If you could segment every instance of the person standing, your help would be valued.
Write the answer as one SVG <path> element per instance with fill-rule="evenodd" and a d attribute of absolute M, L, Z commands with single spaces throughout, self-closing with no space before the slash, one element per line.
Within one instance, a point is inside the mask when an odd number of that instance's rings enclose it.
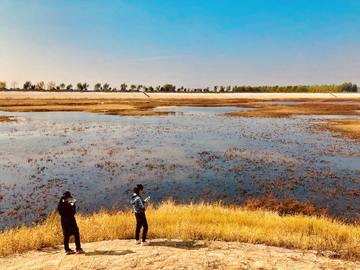
<path fill-rule="evenodd" d="M 70 200 L 72 197 L 70 192 L 66 191 L 60 199 L 58 206 L 58 211 L 61 217 L 61 224 L 63 232 L 64 238 L 64 242 L 65 254 L 68 255 L 74 254 L 75 252 L 69 248 L 69 239 L 72 234 L 75 238 L 76 252 L 78 254 L 85 253 L 81 247 L 80 241 L 79 230 L 74 216 L 76 212 L 76 201 L 72 203 Z"/>
<path fill-rule="evenodd" d="M 148 230 L 148 225 L 145 214 L 146 205 L 149 200 L 149 197 L 144 200 L 143 201 L 140 195 L 143 191 L 143 185 L 138 184 L 134 189 L 134 192 L 130 201 L 133 206 L 135 212 L 136 222 L 135 240 L 134 244 L 139 244 L 141 243 L 142 246 L 147 246 L 151 244 L 147 241 L 146 242 L 146 237 Z M 139 238 L 141 227 L 143 228 L 142 240 L 140 241 Z"/>

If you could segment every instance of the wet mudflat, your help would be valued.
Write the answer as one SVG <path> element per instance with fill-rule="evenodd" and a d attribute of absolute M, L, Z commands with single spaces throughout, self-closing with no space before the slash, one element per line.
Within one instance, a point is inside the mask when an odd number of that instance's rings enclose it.
<path fill-rule="evenodd" d="M 325 206 L 329 208 L 329 212 L 339 215 L 346 213 L 354 217 L 360 206 L 360 141 L 334 136 L 334 132 L 318 129 L 319 125 L 327 123 L 324 116 L 293 116 L 286 118 L 260 118 L 234 117 L 216 114 L 229 112 L 220 108 L 204 110 L 175 109 L 176 114 L 156 116 L 121 116 L 74 112 L 19 113 L 11 112 L 0 112 L 5 116 L 15 116 L 17 121 L 0 122 L 0 227 L 38 222 L 56 207 L 58 200 L 63 191 L 70 190 L 78 200 L 79 212 L 90 212 L 98 210 L 102 207 L 119 209 L 130 206 L 128 202 L 133 186 L 138 183 L 146 184 L 145 196 L 150 194 L 153 203 L 160 203 L 168 198 L 178 201 L 223 201 L 227 203 L 241 204 L 247 199 L 271 194 L 276 197 L 297 199 L 313 202 L 317 207 Z"/>

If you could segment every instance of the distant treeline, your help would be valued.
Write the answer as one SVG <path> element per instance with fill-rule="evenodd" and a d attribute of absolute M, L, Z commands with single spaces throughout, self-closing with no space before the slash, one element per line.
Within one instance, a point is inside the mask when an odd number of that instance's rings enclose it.
<path fill-rule="evenodd" d="M 65 85 L 64 83 L 57 85 L 52 81 L 46 84 L 42 81 L 32 85 L 31 81 L 26 81 L 21 89 L 18 87 L 18 83 L 14 81 L 10 85 L 9 89 L 6 82 L 0 82 L 0 89 L 3 90 L 24 91 L 28 90 L 33 91 L 41 91 L 45 90 L 50 91 L 77 91 L 82 92 L 86 91 L 105 92 L 358 92 L 359 90 L 356 84 L 350 82 L 339 85 L 307 85 L 285 86 L 218 86 L 203 88 L 186 88 L 182 86 L 178 88 L 175 85 L 169 84 L 162 86 L 159 85 L 155 87 L 150 86 L 136 85 L 133 84 L 129 86 L 125 83 L 121 84 L 119 88 L 112 87 L 107 83 L 103 84 L 99 83 L 95 84 L 93 88 L 89 90 L 89 84 L 85 83 L 78 83 L 74 88 L 72 84 Z"/>
<path fill-rule="evenodd" d="M 358 85 L 350 83 L 344 83 L 340 85 L 309 85 L 287 86 L 261 86 L 257 87 L 245 86 L 236 86 L 232 88 L 232 92 L 358 92 Z"/>

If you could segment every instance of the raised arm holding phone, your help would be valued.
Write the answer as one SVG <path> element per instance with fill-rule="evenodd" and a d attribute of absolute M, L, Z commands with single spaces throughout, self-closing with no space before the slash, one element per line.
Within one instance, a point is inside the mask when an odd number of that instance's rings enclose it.
<path fill-rule="evenodd" d="M 58 206 L 58 211 L 61 217 L 61 224 L 63 232 L 64 238 L 64 246 L 66 255 L 70 255 L 75 253 L 74 251 L 69 248 L 69 239 L 72 234 L 75 238 L 76 250 L 77 254 L 85 253 L 84 252 L 81 247 L 80 241 L 79 230 L 74 216 L 76 212 L 76 200 L 72 198 L 70 191 L 66 191 L 60 199 Z"/>
<path fill-rule="evenodd" d="M 143 247 L 151 244 L 147 241 L 146 242 L 146 237 L 148 230 L 148 226 L 145 214 L 146 206 L 147 202 L 150 200 L 150 196 L 143 200 L 142 199 L 140 195 L 143 191 L 143 185 L 138 184 L 134 189 L 134 192 L 130 201 L 133 206 L 135 213 L 136 220 L 137 224 L 136 223 L 135 240 L 134 244 L 140 244 L 140 242 Z M 142 226 L 143 228 L 142 240 L 140 241 L 139 237 L 141 228 Z"/>

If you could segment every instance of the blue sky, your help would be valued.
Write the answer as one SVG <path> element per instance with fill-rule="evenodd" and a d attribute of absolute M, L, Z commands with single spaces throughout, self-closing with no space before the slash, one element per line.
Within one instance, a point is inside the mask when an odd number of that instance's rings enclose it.
<path fill-rule="evenodd" d="M 351 81 L 360 85 L 360 1 L 324 1 L 320 0 L 284 1 L 279 0 L 253 1 L 176 1 L 78 0 L 0 0 L 0 81 L 16 81 L 22 85 L 25 80 L 64 83 L 87 82 L 91 85 L 108 82 L 113 87 L 119 88 L 121 83 L 150 85 L 154 86 L 168 83 L 188 87 L 211 87 L 215 85 L 287 85 L 310 84 L 338 84 Z"/>

